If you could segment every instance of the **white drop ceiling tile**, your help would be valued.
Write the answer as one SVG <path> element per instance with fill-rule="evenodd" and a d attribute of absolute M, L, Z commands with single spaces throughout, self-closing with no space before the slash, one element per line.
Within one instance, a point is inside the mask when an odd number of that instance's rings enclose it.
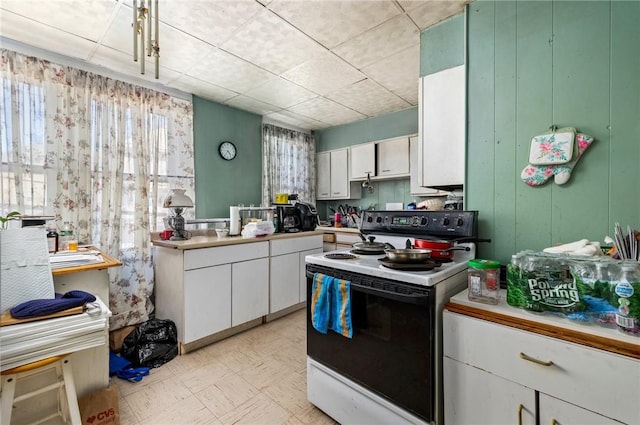
<path fill-rule="evenodd" d="M 269 3 L 269 8 L 306 34 L 313 38 L 326 47 L 332 48 L 380 24 L 397 15 L 401 12 L 392 1 L 355 1 L 351 0 L 317 1 L 301 1 L 277 0 Z"/>
<path fill-rule="evenodd" d="M 160 20 L 178 29 L 191 34 L 196 37 L 212 44 L 218 46 L 264 7 L 252 0 L 218 0 L 214 1 L 206 0 L 173 0 L 165 2 L 160 2 Z"/>
<path fill-rule="evenodd" d="M 280 19 L 267 9 L 264 9 L 235 33 L 232 37 L 222 44 L 221 48 L 276 74 L 280 74 L 315 56 L 321 54 L 324 50 L 320 45 L 287 23 Z"/>
<path fill-rule="evenodd" d="M 395 94 L 407 102 L 412 106 L 418 106 L 418 87 L 417 83 L 414 85 L 409 85 L 393 90 L 394 95 Z"/>
<path fill-rule="evenodd" d="M 95 42 L 99 40 L 108 27 L 110 21 L 120 5 L 112 0 L 77 0 L 73 1 L 29 0 L 1 0 L 0 9 L 10 11 L 61 31 L 74 34 L 78 36 Z M 29 27 L 25 27 L 23 31 L 29 31 Z"/>
<path fill-rule="evenodd" d="M 236 108 L 252 112 L 259 115 L 265 115 L 281 109 L 279 107 L 265 103 L 249 97 L 241 95 L 239 95 L 229 99 L 225 102 L 226 104 Z"/>
<path fill-rule="evenodd" d="M 185 72 L 198 63 L 202 57 L 206 56 L 215 49 L 215 47 L 170 26 L 160 23 L 159 33 L 160 55 L 160 64 L 180 72 Z M 119 11 L 103 40 L 104 45 L 118 50 L 130 55 L 133 61 L 133 46 L 132 9 L 123 5 Z"/>
<path fill-rule="evenodd" d="M 284 110 L 283 111 L 271 113 L 264 116 L 270 120 L 271 120 L 280 122 L 304 129 L 311 130 L 316 130 L 329 127 L 332 125 L 325 123 Z"/>
<path fill-rule="evenodd" d="M 289 108 L 289 111 L 317 120 L 333 125 L 339 125 L 344 123 L 366 118 L 366 116 L 347 107 L 322 97 L 318 97 Z"/>
<path fill-rule="evenodd" d="M 225 87 L 238 93 L 243 93 L 250 89 L 260 85 L 274 77 L 274 74 L 268 72 L 246 61 L 219 49 L 215 49 L 195 63 L 186 73 L 194 77 L 220 86 Z"/>
<path fill-rule="evenodd" d="M 306 89 L 279 77 L 275 77 L 260 86 L 243 93 L 247 96 L 282 108 L 287 108 L 317 96 L 316 94 Z"/>
<path fill-rule="evenodd" d="M 97 45 L 89 40 L 67 33 L 27 19 L 11 12 L 3 11 L 0 14 L 0 34 L 4 37 L 46 50 L 57 53 L 61 53 L 69 57 L 85 60 L 89 57 Z"/>
<path fill-rule="evenodd" d="M 321 95 L 366 78 L 365 75 L 340 58 L 329 52 L 325 52 L 320 55 L 282 74 L 281 77 L 291 81 L 312 91 Z"/>
<path fill-rule="evenodd" d="M 195 95 L 221 103 L 222 103 L 235 96 L 237 96 L 237 93 L 219 86 L 185 75 L 183 75 L 178 78 L 171 81 L 168 85 L 188 93 L 191 93 Z"/>
<path fill-rule="evenodd" d="M 407 108 L 412 105 L 372 81 L 367 79 L 327 95 L 328 98 L 348 107 L 362 114 L 370 117 L 396 110 Z"/>
<path fill-rule="evenodd" d="M 98 47 L 91 59 L 91 63 L 97 65 L 102 66 L 110 70 L 127 75 L 137 79 L 142 79 L 154 83 L 166 85 L 170 81 L 180 76 L 180 73 L 167 68 L 161 64 L 159 74 L 159 79 L 155 79 L 154 70 L 154 63 L 150 58 L 146 58 L 145 66 L 146 70 L 144 75 L 140 74 L 140 62 L 134 62 L 131 56 L 117 50 L 107 47 Z"/>
<path fill-rule="evenodd" d="M 384 23 L 338 46 L 332 50 L 347 61 L 351 63 L 359 69 L 363 68 L 397 52 L 420 43 L 420 37 L 419 30 L 409 18 L 403 14 Z"/>
<path fill-rule="evenodd" d="M 415 45 L 398 53 L 383 59 L 362 69 L 362 72 L 368 77 L 392 92 L 399 88 L 407 86 L 407 82 L 414 82 L 417 91 L 419 74 L 420 56 L 420 45 Z"/>
<path fill-rule="evenodd" d="M 422 0 L 420 6 L 407 12 L 410 17 L 411 17 L 421 30 L 427 28 L 455 15 L 462 13 L 466 4 L 471 2 L 466 0 L 449 0 L 445 1 L 441 0 Z"/>

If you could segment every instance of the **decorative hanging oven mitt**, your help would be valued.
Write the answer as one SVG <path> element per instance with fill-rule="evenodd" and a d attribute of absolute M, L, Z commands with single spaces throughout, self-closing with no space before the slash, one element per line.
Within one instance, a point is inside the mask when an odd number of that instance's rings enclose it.
<path fill-rule="evenodd" d="M 536 164 L 530 164 L 525 167 L 521 174 L 521 178 L 528 186 L 538 186 L 544 184 L 552 175 L 556 184 L 561 185 L 567 183 L 576 164 L 584 153 L 594 140 L 591 136 L 581 133 L 577 133 L 572 144 L 572 155 L 569 161 L 558 159 L 556 163 Z M 567 151 L 564 147 L 561 152 L 554 154 L 552 145 L 542 145 L 542 151 L 548 152 L 547 159 L 551 156 L 557 155 L 560 159 Z M 530 152 L 530 160 L 531 160 L 533 149 Z"/>

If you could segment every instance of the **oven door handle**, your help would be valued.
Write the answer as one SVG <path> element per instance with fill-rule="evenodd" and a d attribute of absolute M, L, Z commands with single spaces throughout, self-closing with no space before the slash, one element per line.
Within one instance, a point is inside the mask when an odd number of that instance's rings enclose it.
<path fill-rule="evenodd" d="M 428 293 L 423 293 L 417 292 L 408 294 L 385 290 L 362 285 L 351 282 L 351 289 L 360 292 L 369 294 L 392 300 L 410 304 L 423 305 L 429 304 L 431 295 Z"/>

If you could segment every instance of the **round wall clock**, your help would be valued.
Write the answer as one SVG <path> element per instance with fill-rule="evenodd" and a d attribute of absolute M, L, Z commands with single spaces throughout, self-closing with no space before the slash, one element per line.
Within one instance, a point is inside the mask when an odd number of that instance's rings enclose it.
<path fill-rule="evenodd" d="M 231 160 L 235 158 L 237 153 L 237 150 L 235 146 L 232 142 L 227 141 L 223 141 L 219 146 L 219 153 L 222 158 L 226 160 Z"/>

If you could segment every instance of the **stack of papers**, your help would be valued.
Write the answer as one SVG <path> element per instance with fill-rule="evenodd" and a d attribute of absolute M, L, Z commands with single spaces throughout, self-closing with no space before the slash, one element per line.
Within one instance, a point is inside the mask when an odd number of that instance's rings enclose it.
<path fill-rule="evenodd" d="M 90 265 L 91 264 L 105 262 L 99 251 L 93 250 L 92 251 L 80 252 L 62 252 L 51 254 L 49 258 L 52 269 L 66 268 L 70 267 Z"/>

